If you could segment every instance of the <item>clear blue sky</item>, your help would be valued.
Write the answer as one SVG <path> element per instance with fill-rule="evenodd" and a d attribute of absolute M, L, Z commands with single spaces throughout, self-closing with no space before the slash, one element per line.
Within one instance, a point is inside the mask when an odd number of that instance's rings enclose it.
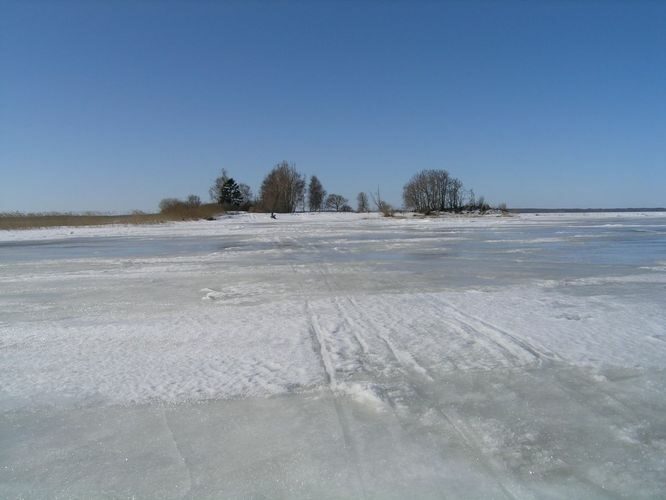
<path fill-rule="evenodd" d="M 280 160 L 292 161 L 306 175 L 316 174 L 329 192 L 337 192 L 355 200 L 356 192 L 380 188 L 385 197 L 400 206 L 402 185 L 421 168 L 444 168 L 493 203 L 505 202 L 514 207 L 666 206 L 666 1 L 362 2 L 261 2 L 55 1 L 41 2 L 0 0 L 0 211 L 95 210 L 108 211 L 155 210 L 160 198 L 196 194 L 206 199 L 208 188 L 222 167 L 257 191 L 263 176 Z"/>

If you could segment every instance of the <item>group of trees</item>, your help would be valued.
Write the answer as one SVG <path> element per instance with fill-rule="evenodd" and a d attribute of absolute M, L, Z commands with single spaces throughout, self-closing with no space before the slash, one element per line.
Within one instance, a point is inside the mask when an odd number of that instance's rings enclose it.
<path fill-rule="evenodd" d="M 221 174 L 215 181 L 213 185 L 209 190 L 209 194 L 212 200 L 228 210 L 246 210 L 253 204 L 251 188 L 246 184 L 238 184 L 233 178 L 228 175 L 227 171 L 223 169 Z"/>
<path fill-rule="evenodd" d="M 463 206 L 463 183 L 458 179 L 451 176 L 444 170 L 422 170 L 410 179 L 403 188 L 403 200 L 405 207 L 426 214 L 433 212 L 452 211 L 461 211 Z"/>
<path fill-rule="evenodd" d="M 318 177 L 313 175 L 307 185 L 305 176 L 297 171 L 295 165 L 284 161 L 279 163 L 267 174 L 262 183 L 258 200 L 252 200 L 249 187 L 243 183 L 239 185 L 223 171 L 223 175 L 217 179 L 211 190 L 211 197 L 224 207 L 243 208 L 248 209 L 252 204 L 261 210 L 280 213 L 292 213 L 300 207 L 305 211 L 306 201 L 310 211 L 326 210 L 348 212 L 353 211 L 346 198 L 339 194 L 327 193 Z M 452 176 L 445 170 L 423 170 L 413 176 L 403 189 L 403 200 L 405 208 L 428 214 L 434 212 L 452 211 L 456 212 L 466 209 L 486 211 L 489 207 L 481 196 L 477 201 L 472 190 L 468 193 L 464 190 L 462 181 Z M 372 193 L 369 198 L 365 192 L 360 192 L 357 197 L 357 211 L 362 213 L 371 211 L 370 200 L 371 199 L 376 210 L 390 216 L 394 211 L 393 207 L 382 199 L 378 188 L 377 193 Z"/>
<path fill-rule="evenodd" d="M 333 193 L 327 195 L 327 191 L 323 187 L 317 176 L 312 176 L 308 188 L 308 203 L 310 211 L 320 211 L 324 209 L 339 211 L 349 212 L 354 210 L 348 205 L 348 201 L 344 196 Z"/>
<path fill-rule="evenodd" d="M 283 161 L 275 166 L 263 180 L 257 205 L 267 211 L 281 213 L 291 213 L 302 207 L 305 211 L 306 199 L 310 211 L 320 211 L 324 209 L 339 211 L 354 211 L 347 203 L 348 201 L 344 196 L 334 193 L 328 194 L 317 176 L 312 176 L 306 190 L 306 178 L 296 170 L 295 165 Z"/>
<path fill-rule="evenodd" d="M 403 187 L 403 200 L 405 208 L 414 210 L 421 213 L 428 214 L 434 212 L 459 212 L 465 210 L 477 210 L 484 212 L 490 208 L 481 195 L 477 200 L 472 189 L 468 192 L 464 190 L 462 181 L 452 176 L 445 170 L 422 170 L 413 176 Z"/>
<path fill-rule="evenodd" d="M 465 210 L 477 210 L 483 213 L 491 208 L 482 195 L 477 199 L 472 189 L 468 192 L 464 190 L 462 181 L 452 176 L 445 170 L 422 170 L 413 176 L 403 187 L 403 200 L 405 208 L 426 214 L 437 212 L 459 212 Z M 505 205 L 502 211 L 506 210 Z"/>
<path fill-rule="evenodd" d="M 212 200 L 224 210 L 254 210 L 281 213 L 291 213 L 299 209 L 305 211 L 307 205 L 310 211 L 329 210 L 339 212 L 349 212 L 354 211 L 344 196 L 334 193 L 327 193 L 318 177 L 313 175 L 307 184 L 305 175 L 297 171 L 295 165 L 286 161 L 281 161 L 264 178 L 257 199 L 253 198 L 252 191 L 247 184 L 237 183 L 224 169 L 211 187 L 209 193 Z M 460 180 L 452 176 L 445 170 L 422 170 L 413 176 L 403 187 L 404 208 L 426 214 L 437 212 L 472 210 L 486 211 L 489 207 L 483 197 L 476 198 L 473 191 L 466 192 Z M 376 210 L 388 216 L 393 215 L 394 211 L 393 207 L 382 199 L 378 188 L 376 193 L 359 192 L 357 196 L 357 212 L 362 213 L 371 211 L 370 199 Z M 178 208 L 201 206 L 201 200 L 196 195 L 190 195 L 186 201 L 170 198 L 164 199 L 160 204 L 160 210 L 164 212 Z"/>

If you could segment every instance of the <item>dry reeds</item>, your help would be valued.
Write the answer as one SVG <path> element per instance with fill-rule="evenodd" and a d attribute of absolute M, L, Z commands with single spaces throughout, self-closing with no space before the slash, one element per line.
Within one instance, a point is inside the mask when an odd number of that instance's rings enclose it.
<path fill-rule="evenodd" d="M 160 213 L 161 216 L 167 217 L 167 220 L 182 220 L 205 219 L 217 216 L 224 212 L 223 208 L 218 204 L 214 203 L 195 205 L 190 205 L 186 203 L 180 202 L 163 207 Z"/>
<path fill-rule="evenodd" d="M 63 226 L 85 226 L 119 224 L 154 224 L 172 221 L 204 219 L 212 218 L 224 212 L 218 204 L 206 204 L 195 207 L 180 207 L 176 210 L 155 214 L 149 214 L 138 211 L 124 215 L 112 215 L 89 213 L 80 214 L 66 213 L 0 213 L 0 230 L 26 229 Z"/>

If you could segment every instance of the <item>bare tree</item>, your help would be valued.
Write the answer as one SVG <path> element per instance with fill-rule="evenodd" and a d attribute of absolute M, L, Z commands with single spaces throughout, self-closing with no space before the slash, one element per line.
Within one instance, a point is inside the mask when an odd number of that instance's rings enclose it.
<path fill-rule="evenodd" d="M 303 181 L 304 189 L 303 193 L 300 197 L 299 204 L 301 212 L 306 212 L 307 199 L 306 195 L 305 186 L 307 186 L 307 177 L 305 174 L 303 177 Z"/>
<path fill-rule="evenodd" d="M 253 202 L 253 196 L 252 191 L 249 185 L 242 183 L 241 182 L 238 186 L 241 197 L 240 208 L 243 210 L 248 210 L 252 206 Z"/>
<path fill-rule="evenodd" d="M 335 210 L 337 212 L 341 210 L 342 208 L 348 201 L 346 198 L 341 195 L 337 194 L 330 194 L 326 199 L 326 208 Z"/>
<path fill-rule="evenodd" d="M 319 211 L 321 210 L 326 196 L 326 192 L 323 188 L 322 184 L 316 176 L 312 176 L 310 180 L 308 192 L 308 202 L 310 211 Z"/>
<path fill-rule="evenodd" d="M 461 181 L 457 179 L 453 179 L 450 184 L 449 193 L 449 209 L 453 211 L 460 211 L 463 205 L 463 185 Z"/>
<path fill-rule="evenodd" d="M 379 185 L 376 193 L 371 193 L 371 197 L 377 209 L 377 211 L 382 213 L 386 217 L 392 217 L 395 211 L 392 205 L 381 199 Z"/>
<path fill-rule="evenodd" d="M 201 200 L 199 196 L 192 194 L 188 196 L 186 203 L 188 207 L 192 207 L 192 208 L 201 206 Z"/>
<path fill-rule="evenodd" d="M 364 192 L 360 192 L 357 196 L 357 212 L 362 213 L 370 212 L 369 211 L 369 203 L 367 194 Z"/>
<path fill-rule="evenodd" d="M 305 177 L 302 177 L 300 181 L 300 186 L 299 190 L 296 194 L 296 206 L 300 206 L 302 212 L 306 212 L 306 199 L 305 192 L 306 184 Z M 297 210 L 295 206 L 293 211 Z"/>
<path fill-rule="evenodd" d="M 485 201 L 485 197 L 484 196 L 480 196 L 477 201 L 476 203 L 476 207 L 482 214 L 485 213 L 491 208 L 489 204 Z"/>
<path fill-rule="evenodd" d="M 294 212 L 297 207 L 304 199 L 305 183 L 303 176 L 296 170 L 294 165 L 284 161 L 275 166 L 262 182 L 260 196 L 262 205 L 264 209 L 272 212 L 285 213 L 289 213 Z"/>
<path fill-rule="evenodd" d="M 477 208 L 477 202 L 474 190 L 470 189 L 469 193 L 468 204 L 467 204 L 469 208 L 473 210 Z M 483 197 L 480 198 L 483 199 Z"/>

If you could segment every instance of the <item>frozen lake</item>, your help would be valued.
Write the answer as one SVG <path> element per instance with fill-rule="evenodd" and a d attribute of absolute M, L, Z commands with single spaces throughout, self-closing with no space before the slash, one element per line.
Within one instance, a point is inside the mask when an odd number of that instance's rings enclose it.
<path fill-rule="evenodd" d="M 325 498 L 656 498 L 666 492 L 666 217 L 662 214 L 563 214 L 411 219 L 389 219 L 351 214 L 299 214 L 272 221 L 266 214 L 245 215 L 204 222 L 0 232 L 0 497 Z"/>

